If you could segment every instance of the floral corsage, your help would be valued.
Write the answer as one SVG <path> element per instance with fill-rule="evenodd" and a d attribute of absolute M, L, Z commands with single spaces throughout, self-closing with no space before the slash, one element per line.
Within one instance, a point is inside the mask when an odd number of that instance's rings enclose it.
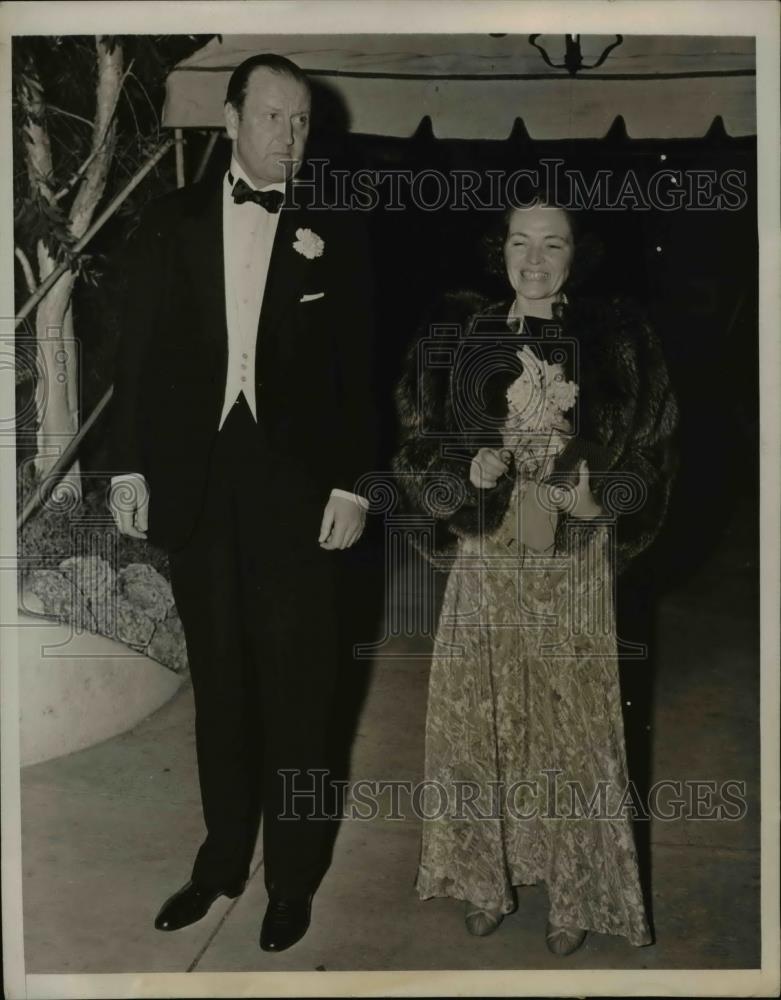
<path fill-rule="evenodd" d="M 527 345 L 517 353 L 523 364 L 523 371 L 507 390 L 508 418 L 503 435 L 505 447 L 512 449 L 519 465 L 526 474 L 534 477 L 547 476 L 552 461 L 565 447 L 564 435 L 570 433 L 571 425 L 565 414 L 575 403 L 579 387 L 574 381 L 567 381 L 560 365 L 552 365 L 538 358 Z"/>

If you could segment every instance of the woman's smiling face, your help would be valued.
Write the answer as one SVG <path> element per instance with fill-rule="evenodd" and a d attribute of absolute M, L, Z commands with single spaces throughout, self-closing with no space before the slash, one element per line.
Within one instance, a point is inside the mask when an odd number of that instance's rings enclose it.
<path fill-rule="evenodd" d="M 568 277 L 574 251 L 573 233 L 567 216 L 563 209 L 539 205 L 517 209 L 510 214 L 504 248 L 504 257 L 508 278 L 519 300 L 540 305 L 553 303 Z"/>

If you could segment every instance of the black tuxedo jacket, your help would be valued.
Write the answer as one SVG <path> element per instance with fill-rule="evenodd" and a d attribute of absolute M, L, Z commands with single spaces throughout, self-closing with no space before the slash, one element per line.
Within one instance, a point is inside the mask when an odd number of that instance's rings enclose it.
<path fill-rule="evenodd" d="M 217 436 L 227 376 L 228 344 L 223 255 L 222 183 L 184 188 L 151 203 L 130 243 L 123 267 L 124 298 L 115 370 L 110 439 L 111 473 L 143 473 L 150 487 L 149 540 L 170 550 L 181 546 L 191 534 L 203 497 L 211 450 Z M 373 468 L 377 438 L 374 414 L 372 350 L 372 278 L 365 224 L 356 213 L 318 207 L 309 188 L 283 206 L 276 233 L 258 327 L 255 380 L 258 424 L 274 458 L 269 467 L 269 489 L 285 495 L 291 504 L 324 505 L 332 487 L 354 492 L 358 478 Z M 309 229 L 324 241 L 323 255 L 310 259 L 293 249 L 297 229 Z M 301 302 L 305 295 L 321 296 Z"/>

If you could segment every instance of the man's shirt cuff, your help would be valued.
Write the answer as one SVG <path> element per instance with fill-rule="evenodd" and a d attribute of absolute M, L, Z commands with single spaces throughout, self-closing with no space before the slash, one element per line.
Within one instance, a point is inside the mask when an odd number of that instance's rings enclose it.
<path fill-rule="evenodd" d="M 331 492 L 331 496 L 336 496 L 353 501 L 365 510 L 368 510 L 370 505 L 368 500 L 362 496 L 346 491 L 335 488 Z"/>
<path fill-rule="evenodd" d="M 146 485 L 145 477 L 139 473 L 127 473 L 125 474 L 116 475 L 111 477 L 110 483 L 112 487 L 119 482 L 127 481 L 140 480 Z"/>

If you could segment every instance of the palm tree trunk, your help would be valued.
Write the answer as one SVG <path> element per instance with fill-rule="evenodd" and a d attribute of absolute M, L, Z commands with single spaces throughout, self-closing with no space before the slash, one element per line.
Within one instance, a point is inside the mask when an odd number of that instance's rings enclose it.
<path fill-rule="evenodd" d="M 79 353 L 74 331 L 72 298 L 77 271 L 66 271 L 38 305 L 35 322 L 40 372 L 37 399 L 37 454 L 35 462 L 38 473 L 45 476 L 79 428 Z M 124 81 L 122 46 L 116 38 L 96 36 L 96 102 L 91 148 L 79 177 L 79 186 L 68 214 L 70 232 L 76 241 L 85 233 L 104 194 L 116 144 L 116 108 Z M 31 188 L 51 204 L 55 203 L 53 159 L 45 118 L 46 102 L 36 65 L 30 57 L 19 94 L 27 114 L 25 150 Z M 42 282 L 55 270 L 57 263 L 49 247 L 42 239 L 37 246 L 38 281 Z M 79 468 L 76 461 L 65 478 L 67 489 L 81 495 Z"/>
<path fill-rule="evenodd" d="M 79 421 L 78 402 L 78 352 L 73 330 L 72 295 L 75 276 L 70 270 L 64 274 L 38 306 L 35 319 L 39 369 L 39 384 L 36 396 L 37 408 L 37 452 L 35 464 L 39 476 L 45 477 L 78 429 Z M 56 263 L 41 242 L 38 247 L 39 278 L 43 280 L 56 268 Z M 78 460 L 64 479 L 69 485 L 63 488 L 81 495 Z"/>

